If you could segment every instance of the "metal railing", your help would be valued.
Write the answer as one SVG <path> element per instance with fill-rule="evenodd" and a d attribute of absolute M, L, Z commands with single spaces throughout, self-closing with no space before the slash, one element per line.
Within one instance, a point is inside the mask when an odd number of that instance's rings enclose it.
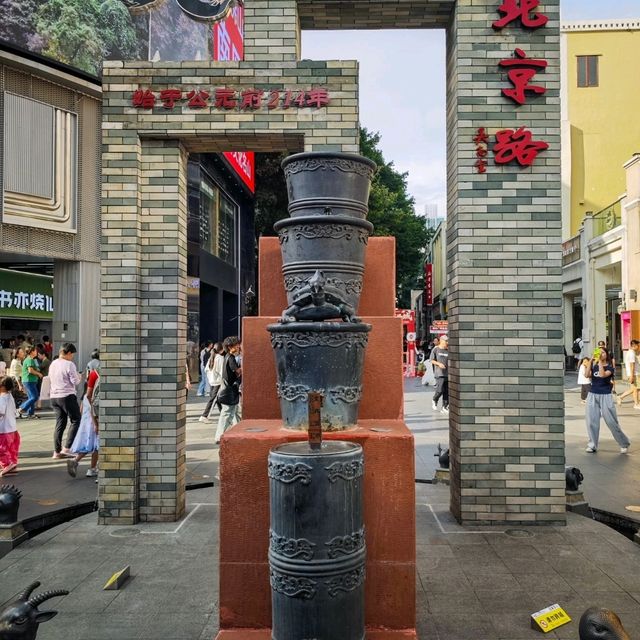
<path fill-rule="evenodd" d="M 562 265 L 566 266 L 575 262 L 581 259 L 581 237 L 579 234 L 562 243 Z"/>
<path fill-rule="evenodd" d="M 593 215 L 594 223 L 594 237 L 602 235 L 620 225 L 622 221 L 622 202 L 623 198 L 619 198 L 619 199 Z"/>

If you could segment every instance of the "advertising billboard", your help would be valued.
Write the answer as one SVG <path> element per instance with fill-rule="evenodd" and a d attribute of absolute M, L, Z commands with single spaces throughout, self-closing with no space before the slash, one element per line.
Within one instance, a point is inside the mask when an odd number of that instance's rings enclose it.
<path fill-rule="evenodd" d="M 0 45 L 5 43 L 13 47 L 69 66 L 99 79 L 103 60 L 156 60 L 179 61 L 215 59 L 212 24 L 230 15 L 235 3 L 231 0 L 216 2 L 207 0 L 0 0 Z"/>

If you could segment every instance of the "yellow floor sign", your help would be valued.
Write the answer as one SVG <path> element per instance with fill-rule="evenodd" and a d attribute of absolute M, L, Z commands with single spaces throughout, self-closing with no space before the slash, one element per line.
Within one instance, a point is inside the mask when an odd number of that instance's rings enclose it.
<path fill-rule="evenodd" d="M 531 615 L 531 624 L 532 628 L 540 630 L 546 633 L 551 631 L 565 624 L 569 623 L 571 619 L 567 613 L 558 604 L 553 605 Z"/>

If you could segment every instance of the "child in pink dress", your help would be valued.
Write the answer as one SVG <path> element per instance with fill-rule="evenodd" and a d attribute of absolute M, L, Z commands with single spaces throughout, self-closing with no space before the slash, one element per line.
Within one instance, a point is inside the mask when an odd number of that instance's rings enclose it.
<path fill-rule="evenodd" d="M 15 382 L 12 378 L 7 376 L 0 379 L 0 478 L 17 472 L 18 455 L 20 443 L 20 436 L 17 430 L 16 423 L 16 407 L 12 392 L 15 386 Z"/>

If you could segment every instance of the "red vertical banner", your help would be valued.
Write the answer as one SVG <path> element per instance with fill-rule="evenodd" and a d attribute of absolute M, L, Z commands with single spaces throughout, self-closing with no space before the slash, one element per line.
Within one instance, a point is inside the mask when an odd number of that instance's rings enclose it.
<path fill-rule="evenodd" d="M 224 20 L 214 23 L 213 28 L 214 51 L 213 60 L 218 61 L 242 61 L 244 57 L 244 6 L 238 3 Z M 255 193 L 255 153 L 247 151 L 237 151 L 235 152 L 223 152 L 223 156 L 251 192 Z"/>
<path fill-rule="evenodd" d="M 433 303 L 433 263 L 425 263 L 425 283 L 424 306 L 431 306 Z"/>

